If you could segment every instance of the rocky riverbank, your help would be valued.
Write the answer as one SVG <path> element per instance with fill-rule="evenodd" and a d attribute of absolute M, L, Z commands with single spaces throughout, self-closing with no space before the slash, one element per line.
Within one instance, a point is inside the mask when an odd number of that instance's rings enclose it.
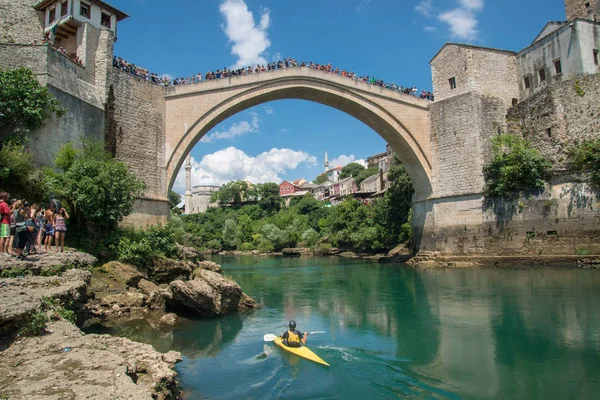
<path fill-rule="evenodd" d="M 316 248 L 314 249 L 301 247 L 295 248 L 286 248 L 279 252 L 274 252 L 262 253 L 258 250 L 246 251 L 232 250 L 234 251 L 219 251 L 211 250 L 206 252 L 207 255 L 236 256 L 282 257 L 336 257 L 356 259 L 367 259 L 376 260 L 380 262 L 405 262 L 412 257 L 412 253 L 407 245 L 403 244 L 387 252 L 383 253 L 365 253 L 357 252 L 345 249 L 335 248 Z"/>
<path fill-rule="evenodd" d="M 416 268 L 509 268 L 513 269 L 526 268 L 542 268 L 549 267 L 591 269 L 600 269 L 600 256 L 596 255 L 583 256 L 581 255 L 545 255 L 529 256 L 525 255 L 503 256 L 482 256 L 478 255 L 460 256 L 449 256 L 431 252 L 421 252 L 406 262 Z"/>
<path fill-rule="evenodd" d="M 188 248 L 184 260 L 156 260 L 151 271 L 140 271 L 131 266 L 115 262 L 92 268 L 98 262 L 94 257 L 79 252 L 51 253 L 29 258 L 25 262 L 0 255 L 0 399 L 63 399 L 67 398 L 112 399 L 175 399 L 179 397 L 179 390 L 173 366 L 182 358 L 178 352 L 158 353 L 151 346 L 107 335 L 84 334 L 78 327 L 85 329 L 96 324 L 113 324 L 132 319 L 144 319 L 157 329 L 171 329 L 180 314 L 202 317 L 216 317 L 256 307 L 255 302 L 243 292 L 237 283 L 224 276 L 219 265 L 209 261 L 202 261 L 197 253 Z"/>

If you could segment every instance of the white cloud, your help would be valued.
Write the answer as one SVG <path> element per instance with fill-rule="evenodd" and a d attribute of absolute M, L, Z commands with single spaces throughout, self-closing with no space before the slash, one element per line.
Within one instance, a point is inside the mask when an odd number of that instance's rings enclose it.
<path fill-rule="evenodd" d="M 370 5 L 372 0 L 361 0 L 355 7 L 355 12 L 359 12 Z"/>
<path fill-rule="evenodd" d="M 475 11 L 480 11 L 483 9 L 484 5 L 484 0 L 459 0 L 459 2 L 462 8 Z"/>
<path fill-rule="evenodd" d="M 242 121 L 235 123 L 228 129 L 224 131 L 218 131 L 210 133 L 202 137 L 201 142 L 204 143 L 209 143 L 218 140 L 231 139 L 253 132 L 257 132 L 259 129 L 259 122 L 258 115 L 254 112 L 250 112 L 252 117 L 251 121 Z"/>
<path fill-rule="evenodd" d="M 424 31 L 429 32 L 433 32 L 437 31 L 437 28 L 433 26 L 425 26 L 424 29 Z"/>
<path fill-rule="evenodd" d="M 248 8 L 244 0 L 225 0 L 220 4 L 219 9 L 226 21 L 222 28 L 229 39 L 233 44 L 231 53 L 237 56 L 239 60 L 230 68 L 238 68 L 260 64 L 267 64 L 266 60 L 262 55 L 271 44 L 267 34 L 267 30 L 270 26 L 270 9 L 265 9 L 261 10 L 261 16 L 258 26 L 255 22 L 253 14 Z"/>
<path fill-rule="evenodd" d="M 419 4 L 414 7 L 415 11 L 418 13 L 428 17 L 431 15 L 432 10 L 433 6 L 432 4 L 432 0 L 422 0 Z"/>
<path fill-rule="evenodd" d="M 457 8 L 439 15 L 439 19 L 449 25 L 450 31 L 453 38 L 468 40 L 473 40 L 477 39 L 478 31 L 477 29 L 478 21 L 474 13 L 468 9 Z"/>
<path fill-rule="evenodd" d="M 305 152 L 288 149 L 280 149 L 274 148 L 267 152 L 263 152 L 255 157 L 250 156 L 235 147 L 229 147 L 205 156 L 198 162 L 192 156 L 192 186 L 201 185 L 221 185 L 232 180 L 244 180 L 256 183 L 274 182 L 279 183 L 283 180 L 279 175 L 295 169 L 302 165 L 313 166 L 317 165 L 317 158 Z M 185 193 L 185 170 L 183 165 L 176 179 L 173 190 L 179 193 Z"/>
<path fill-rule="evenodd" d="M 355 155 L 351 154 L 352 155 L 341 155 L 338 157 L 331 160 L 330 165 L 331 167 L 335 167 L 339 166 L 343 167 L 351 163 L 358 163 L 364 166 L 366 166 L 366 161 L 362 159 L 356 159 Z"/>
<path fill-rule="evenodd" d="M 280 132 L 283 133 L 287 132 L 290 130 L 287 128 L 281 128 Z"/>
<path fill-rule="evenodd" d="M 274 109 L 271 107 L 267 105 L 268 106 L 264 106 L 264 110 L 267 115 L 272 115 L 274 113 Z"/>

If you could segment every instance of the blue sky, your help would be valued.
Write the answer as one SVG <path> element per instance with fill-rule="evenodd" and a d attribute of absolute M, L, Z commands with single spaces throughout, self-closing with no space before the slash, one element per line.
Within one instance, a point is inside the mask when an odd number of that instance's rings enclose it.
<path fill-rule="evenodd" d="M 430 60 L 446 42 L 451 41 L 512 50 L 519 50 L 528 45 L 549 20 L 565 20 L 563 0 L 360 0 L 305 0 L 301 1 L 255 0 L 107 0 L 111 4 L 132 16 L 119 24 L 115 54 L 159 74 L 182 77 L 241 64 L 254 63 L 279 57 L 292 57 L 299 60 L 327 63 L 405 86 L 417 86 L 419 90 L 431 88 Z M 220 184 L 230 179 L 248 179 L 256 182 L 303 178 L 311 180 L 322 171 L 324 152 L 339 165 L 364 158 L 385 150 L 385 142 L 372 130 L 348 115 L 322 105 L 298 100 L 285 100 L 266 104 L 242 112 L 224 121 L 193 149 L 194 169 L 193 184 L 210 183 Z M 184 191 L 180 178 L 174 188 L 180 192 Z"/>

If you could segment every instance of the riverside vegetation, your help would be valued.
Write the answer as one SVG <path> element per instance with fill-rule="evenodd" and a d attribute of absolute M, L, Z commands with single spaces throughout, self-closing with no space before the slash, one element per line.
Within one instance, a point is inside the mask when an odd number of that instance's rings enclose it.
<path fill-rule="evenodd" d="M 252 188 L 242 181 L 228 183 L 215 193 L 215 200 L 227 207 L 212 208 L 203 214 L 186 215 L 182 217 L 188 243 L 198 248 L 216 250 L 237 250 L 246 251 L 257 250 L 262 253 L 277 252 L 285 248 L 306 247 L 325 254 L 332 247 L 364 252 L 376 252 L 393 248 L 410 240 L 411 230 L 410 220 L 411 200 L 413 188 L 407 173 L 401 163 L 397 162 L 392 165 L 389 173 L 390 187 L 383 198 L 369 205 L 350 197 L 337 206 L 332 206 L 326 201 L 319 201 L 308 195 L 292 199 L 289 207 L 282 207 L 277 184 L 269 183 Z M 257 198 L 256 204 L 243 205 L 240 199 Z"/>

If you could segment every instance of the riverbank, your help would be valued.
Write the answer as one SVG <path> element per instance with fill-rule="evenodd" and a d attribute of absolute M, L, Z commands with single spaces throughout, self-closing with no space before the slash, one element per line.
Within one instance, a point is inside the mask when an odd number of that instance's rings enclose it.
<path fill-rule="evenodd" d="M 0 382 L 0 398 L 29 399 L 39 396 L 51 399 L 78 398 L 102 399 L 109 398 L 162 399 L 178 399 L 180 392 L 173 365 L 182 359 L 178 352 L 160 353 L 150 346 L 125 339 L 106 335 L 85 334 L 94 326 L 106 324 L 120 324 L 137 319 L 144 319 L 156 330 L 169 330 L 176 324 L 178 315 L 205 317 L 221 316 L 256 307 L 256 303 L 230 278 L 223 276 L 219 265 L 209 261 L 202 261 L 198 253 L 187 248 L 187 258 L 180 260 L 160 259 L 156 263 L 150 280 L 147 273 L 125 264 L 113 262 L 100 266 L 96 266 L 98 260 L 88 254 L 72 251 L 31 256 L 25 261 L 0 255 Z"/>
<path fill-rule="evenodd" d="M 454 256 L 440 255 L 435 253 L 421 252 L 407 261 L 407 264 L 417 268 L 513 268 L 545 268 L 543 267 L 578 269 L 600 269 L 600 255 L 541 255 L 533 256 L 525 255 L 503 256 L 484 256 L 480 255 L 460 256 Z"/>

